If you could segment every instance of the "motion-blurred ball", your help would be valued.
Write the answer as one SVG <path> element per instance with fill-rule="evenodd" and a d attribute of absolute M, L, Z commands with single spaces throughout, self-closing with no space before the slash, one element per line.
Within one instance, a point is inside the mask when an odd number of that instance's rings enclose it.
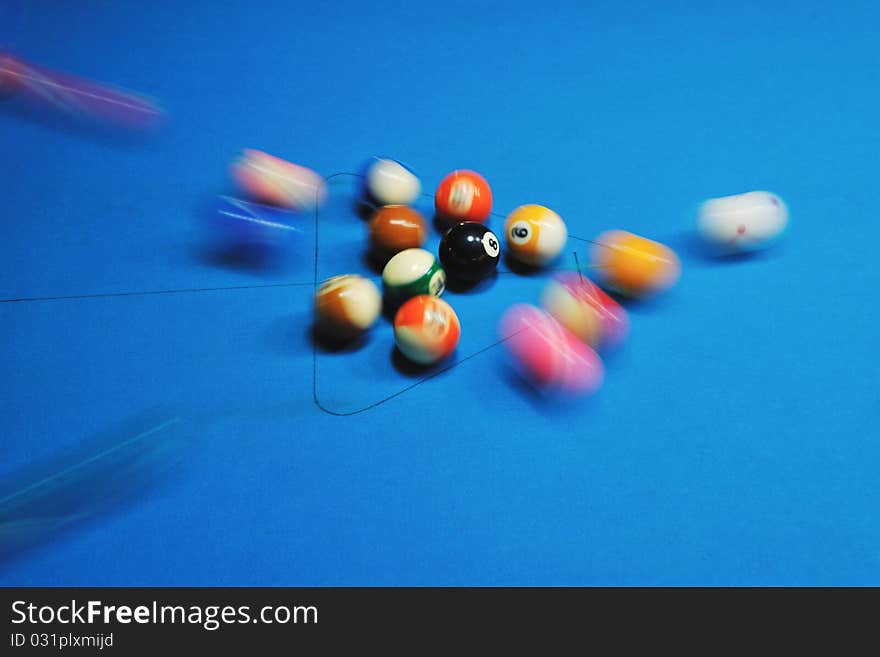
<path fill-rule="evenodd" d="M 245 149 L 239 159 L 231 165 L 231 174 L 240 187 L 254 199 L 260 202 L 300 210 L 309 210 L 322 203 L 326 195 L 326 181 L 316 172 L 307 168 L 254 149 Z"/>
<path fill-rule="evenodd" d="M 421 193 L 421 185 L 417 176 L 406 166 L 395 160 L 383 158 L 372 158 L 366 165 L 364 169 L 364 189 L 367 200 L 379 205 L 406 205 L 414 203 Z"/>
<path fill-rule="evenodd" d="M 592 349 L 565 328 L 546 311 L 527 304 L 519 304 L 510 308 L 502 317 L 499 324 L 499 335 L 512 359 L 515 369 L 528 381 L 540 390 L 554 390 L 574 394 L 591 394 L 600 387 L 604 378 L 604 368 L 600 359 Z"/>
<path fill-rule="evenodd" d="M 629 324 L 627 313 L 621 306 L 589 279 L 575 272 L 568 272 L 557 277 L 546 286 L 541 298 L 541 305 L 566 328 L 584 342 L 594 348 L 619 345 L 628 334 Z"/>
<path fill-rule="evenodd" d="M 702 238 L 720 254 L 729 253 L 737 253 L 762 249 L 771 245 L 784 231 L 788 222 L 788 210 L 784 202 L 777 195 L 764 191 L 754 191 L 746 193 L 706 200 L 701 206 L 698 213 L 697 227 Z"/>
<path fill-rule="evenodd" d="M 250 261 L 252 265 L 259 262 L 266 264 L 295 254 L 294 246 L 302 243 L 302 214 L 277 207 L 258 204 L 222 195 L 217 200 L 215 209 L 206 217 L 205 225 L 207 242 L 217 254 L 223 254 L 225 258 L 234 258 L 239 261 Z"/>
<path fill-rule="evenodd" d="M 591 250 L 592 263 L 600 282 L 605 288 L 629 297 L 641 297 L 657 293 L 672 287 L 677 281 L 680 275 L 680 262 L 675 253 L 665 245 L 625 231 L 613 230 L 604 233 L 597 237 Z"/>

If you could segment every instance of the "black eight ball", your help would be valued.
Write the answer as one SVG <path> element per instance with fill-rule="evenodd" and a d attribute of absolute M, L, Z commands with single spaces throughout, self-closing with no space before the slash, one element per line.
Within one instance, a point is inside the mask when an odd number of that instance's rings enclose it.
<path fill-rule="evenodd" d="M 468 283 L 475 283 L 491 275 L 496 269 L 500 254 L 500 244 L 497 236 L 481 223 L 473 222 L 461 222 L 449 229 L 442 237 L 439 248 L 439 258 L 448 276 L 455 280 Z"/>

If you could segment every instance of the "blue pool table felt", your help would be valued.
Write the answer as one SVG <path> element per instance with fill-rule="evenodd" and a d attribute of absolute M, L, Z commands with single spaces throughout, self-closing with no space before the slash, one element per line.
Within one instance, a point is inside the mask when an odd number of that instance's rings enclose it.
<path fill-rule="evenodd" d="M 78 3 L 3 3 L 0 44 L 33 62 L 148 93 L 167 109 L 167 124 L 155 134 L 130 136 L 22 108 L 10 99 L 0 105 L 0 371 L 0 475 L 7 479 L 149 409 L 163 408 L 181 432 L 175 474 L 0 561 L 0 585 L 207 585 L 880 584 L 878 294 L 880 99 L 875 3 L 759 2 L 424 3 L 114 2 Z M 338 177 L 318 218 L 301 216 L 303 232 L 273 267 L 256 267 L 214 254 L 204 224 L 217 195 L 235 193 L 226 167 L 243 147 L 258 148 L 329 174 L 355 171 L 371 154 L 398 157 L 418 172 L 428 193 L 450 169 L 473 168 L 489 178 L 500 215 L 530 201 L 557 209 L 576 238 L 619 227 L 668 243 L 682 258 L 681 283 L 662 298 L 630 305 L 631 337 L 606 363 L 606 385 L 591 399 L 563 402 L 535 395 L 512 376 L 495 341 L 498 316 L 513 302 L 536 302 L 548 275 L 501 274 L 474 293 L 446 295 L 461 317 L 463 332 L 454 367 L 426 382 L 392 358 L 392 330 L 384 320 L 356 351 L 314 353 L 309 324 L 314 279 L 357 270 L 379 279 L 363 262 L 365 224 L 352 209 L 356 178 Z M 702 199 L 756 189 L 778 192 L 791 208 L 790 228 L 778 246 L 753 257 L 720 261 L 705 256 L 692 237 L 697 206 Z M 588 243 L 572 239 L 558 266 L 588 260 Z M 326 413 L 357 410 L 413 386 L 374 408 L 345 417 Z"/>

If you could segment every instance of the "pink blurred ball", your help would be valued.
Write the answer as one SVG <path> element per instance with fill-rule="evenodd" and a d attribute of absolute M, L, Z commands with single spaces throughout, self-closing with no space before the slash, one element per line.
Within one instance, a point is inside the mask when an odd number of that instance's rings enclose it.
<path fill-rule="evenodd" d="M 254 149 L 245 149 L 240 158 L 231 165 L 231 174 L 240 187 L 248 193 L 251 198 L 262 203 L 299 210 L 309 210 L 322 203 L 326 195 L 326 182 L 321 175 L 310 169 Z"/>
<path fill-rule="evenodd" d="M 525 378 L 541 389 L 557 390 L 574 394 L 591 394 L 601 386 L 604 378 L 604 368 L 600 359 L 591 348 L 566 329 L 548 313 L 537 307 L 525 304 L 516 304 L 506 311 L 499 322 L 499 334 L 512 358 L 516 367 Z"/>

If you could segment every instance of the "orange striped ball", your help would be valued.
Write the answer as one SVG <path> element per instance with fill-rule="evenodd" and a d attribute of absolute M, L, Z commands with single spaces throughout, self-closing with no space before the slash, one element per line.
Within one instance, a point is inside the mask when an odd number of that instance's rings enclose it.
<path fill-rule="evenodd" d="M 452 225 L 461 221 L 485 222 L 490 214 L 493 200 L 491 189 L 487 181 L 479 173 L 469 170 L 455 170 L 447 175 L 438 186 L 435 196 L 435 208 L 437 215 Z"/>
<path fill-rule="evenodd" d="M 429 295 L 420 295 L 410 299 L 399 308 L 394 320 L 394 332 L 396 345 L 401 353 L 413 362 L 424 365 L 435 363 L 450 355 L 456 348 L 460 335 L 460 326 L 459 321 L 452 307 L 442 299 Z"/>

